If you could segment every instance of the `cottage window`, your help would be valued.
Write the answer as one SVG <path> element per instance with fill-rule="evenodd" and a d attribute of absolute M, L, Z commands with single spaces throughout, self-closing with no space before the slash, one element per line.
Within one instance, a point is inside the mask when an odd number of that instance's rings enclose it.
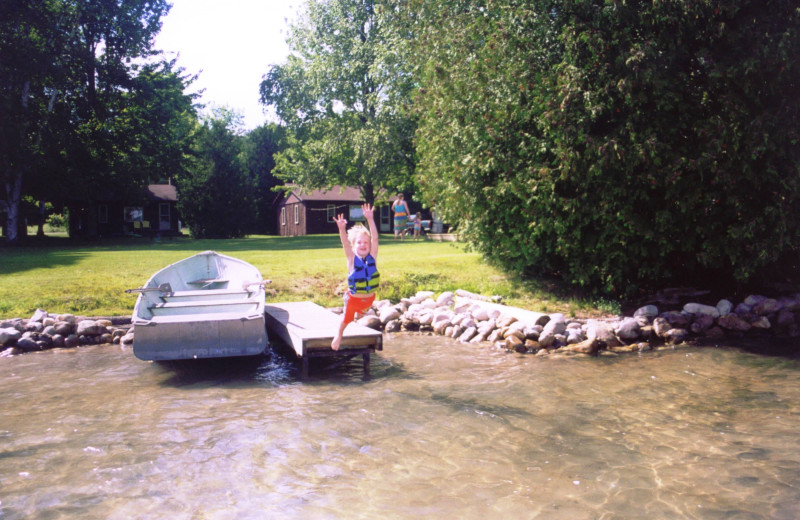
<path fill-rule="evenodd" d="M 364 221 L 365 219 L 363 212 L 363 207 L 356 205 L 349 205 L 349 220 L 354 222 L 359 221 Z"/>
<path fill-rule="evenodd" d="M 286 225 L 286 207 L 282 207 L 281 209 L 280 220 L 281 225 L 284 226 Z"/>
<path fill-rule="evenodd" d="M 98 207 L 98 222 L 102 224 L 108 224 L 108 206 L 105 204 L 99 204 Z"/>
<path fill-rule="evenodd" d="M 334 204 L 328 204 L 327 207 L 327 222 L 333 222 L 335 219 L 336 205 Z"/>
<path fill-rule="evenodd" d="M 297 205 L 294 205 L 294 222 L 295 224 L 299 224 L 299 204 L 295 204 Z"/>

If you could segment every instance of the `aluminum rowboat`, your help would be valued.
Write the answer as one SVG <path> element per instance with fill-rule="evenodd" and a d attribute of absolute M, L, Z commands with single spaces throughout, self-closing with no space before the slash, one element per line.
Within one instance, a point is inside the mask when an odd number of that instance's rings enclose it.
<path fill-rule="evenodd" d="M 247 262 L 211 251 L 205 251 L 170 265 L 155 273 L 142 288 L 125 291 L 138 294 L 132 318 L 134 329 L 133 351 L 136 357 L 143 360 L 173 360 L 257 355 L 264 352 L 268 344 L 264 313 L 265 297 L 264 281 L 260 272 Z"/>

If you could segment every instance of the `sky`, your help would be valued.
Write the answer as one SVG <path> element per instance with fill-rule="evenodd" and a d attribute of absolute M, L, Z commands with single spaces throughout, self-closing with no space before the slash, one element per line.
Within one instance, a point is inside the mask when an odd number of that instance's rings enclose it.
<path fill-rule="evenodd" d="M 167 16 L 162 18 L 162 29 L 155 41 L 155 48 L 162 50 L 169 59 L 178 54 L 178 65 L 191 74 L 199 74 L 199 78 L 190 87 L 191 93 L 206 89 L 200 101 L 209 106 L 226 106 L 243 115 L 245 129 L 253 129 L 268 121 L 275 121 L 275 117 L 264 113 L 264 107 L 259 102 L 259 84 L 270 65 L 285 63 L 288 48 L 285 42 L 288 32 L 289 22 L 294 21 L 303 0 L 171 0 L 172 8 Z"/>

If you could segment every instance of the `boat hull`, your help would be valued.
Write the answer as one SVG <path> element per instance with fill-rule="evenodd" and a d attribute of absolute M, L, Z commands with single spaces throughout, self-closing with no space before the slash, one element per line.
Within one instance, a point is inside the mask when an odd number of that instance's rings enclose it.
<path fill-rule="evenodd" d="M 154 274 L 142 288 L 138 289 L 140 293 L 133 313 L 134 337 L 133 350 L 136 358 L 155 361 L 248 356 L 262 354 L 268 345 L 264 314 L 265 294 L 261 274 L 256 268 L 246 262 L 211 251 L 206 251 L 172 264 Z"/>

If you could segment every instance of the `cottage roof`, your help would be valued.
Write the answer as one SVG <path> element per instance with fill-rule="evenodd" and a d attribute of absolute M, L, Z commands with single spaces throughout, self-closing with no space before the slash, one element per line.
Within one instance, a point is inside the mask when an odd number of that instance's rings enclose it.
<path fill-rule="evenodd" d="M 354 187 L 346 187 L 342 189 L 339 187 L 334 187 L 328 190 L 314 190 L 308 193 L 304 193 L 299 189 L 291 191 L 295 196 L 302 201 L 361 201 L 363 198 L 359 189 Z"/>
<path fill-rule="evenodd" d="M 166 184 L 150 184 L 147 188 L 148 194 L 150 197 L 156 200 L 168 202 L 177 202 L 178 199 L 177 194 L 177 190 L 174 185 Z"/>

